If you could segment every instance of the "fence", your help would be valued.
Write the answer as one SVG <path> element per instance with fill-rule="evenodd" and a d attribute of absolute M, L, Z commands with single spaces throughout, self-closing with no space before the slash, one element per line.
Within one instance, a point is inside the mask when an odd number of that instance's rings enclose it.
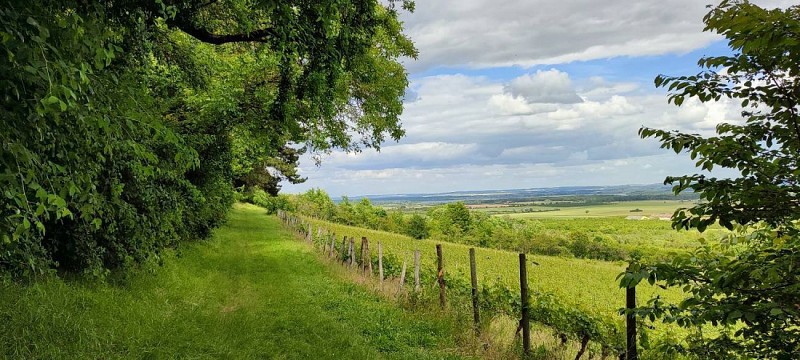
<path fill-rule="evenodd" d="M 635 286 L 626 288 L 625 333 L 618 325 L 594 317 L 580 310 L 563 305 L 552 294 L 542 293 L 529 294 L 526 253 L 519 253 L 520 292 L 517 297 L 514 291 L 498 284 L 484 284 L 479 288 L 477 273 L 477 265 L 474 248 L 469 248 L 470 282 L 465 285 L 455 282 L 447 283 L 445 275 L 445 258 L 441 244 L 437 244 L 435 282 L 438 286 L 440 309 L 447 309 L 447 290 L 470 295 L 475 335 L 479 335 L 481 327 L 481 312 L 505 313 L 512 316 L 519 316 L 520 321 L 516 333 L 521 334 L 523 355 L 527 356 L 531 353 L 530 332 L 530 322 L 536 322 L 551 328 L 557 333 L 563 345 L 570 336 L 581 344 L 575 359 L 580 359 L 592 341 L 600 345 L 602 359 L 614 354 L 621 360 L 638 360 L 637 335 L 637 321 L 633 310 L 636 306 Z M 313 237 L 312 224 L 301 217 L 279 210 L 278 216 L 286 226 L 293 230 L 309 244 L 319 249 L 323 255 L 339 261 L 342 265 L 370 276 L 377 275 L 382 289 L 385 281 L 385 255 L 381 242 L 377 241 L 377 256 L 373 258 L 368 237 L 362 237 L 357 256 L 354 237 L 343 236 L 341 246 L 337 248 L 336 235 L 321 227 L 317 227 L 317 235 Z M 421 250 L 414 250 L 414 278 L 413 293 L 421 292 Z M 400 273 L 398 292 L 406 291 L 406 275 L 407 265 L 404 259 Z M 373 270 L 373 262 L 378 266 Z"/>

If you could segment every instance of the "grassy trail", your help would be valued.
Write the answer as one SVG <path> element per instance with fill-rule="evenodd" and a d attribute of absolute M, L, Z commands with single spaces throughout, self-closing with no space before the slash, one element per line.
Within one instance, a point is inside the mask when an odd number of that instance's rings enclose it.
<path fill-rule="evenodd" d="M 124 280 L 109 283 L 51 278 L 29 285 L 0 285 L 0 357 L 9 358 L 265 358 L 288 359 L 427 359 L 456 358 L 453 325 L 441 320 L 422 320 L 371 294 L 363 288 L 347 282 L 325 265 L 303 244 L 282 228 L 276 219 L 265 216 L 260 208 L 236 204 L 227 226 L 218 230 L 210 241 L 184 246 L 178 257 L 168 259 L 164 265 L 151 272 L 138 272 Z"/>

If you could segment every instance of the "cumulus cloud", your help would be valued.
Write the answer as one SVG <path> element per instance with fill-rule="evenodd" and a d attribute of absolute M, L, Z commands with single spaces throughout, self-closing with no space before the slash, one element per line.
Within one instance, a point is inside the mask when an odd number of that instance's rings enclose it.
<path fill-rule="evenodd" d="M 610 0 L 601 3 L 587 0 L 524 0 L 510 1 L 464 0 L 417 2 L 416 13 L 403 15 L 407 32 L 420 49 L 419 61 L 408 62 L 413 82 L 403 98 L 406 107 L 401 119 L 407 136 L 398 143 L 385 143 L 380 153 L 369 150 L 356 154 L 336 152 L 324 157 L 321 168 L 305 157 L 301 162 L 300 173 L 310 179 L 305 184 L 284 187 L 289 191 L 302 191 L 311 187 L 323 187 L 333 195 L 428 192 L 474 189 L 493 189 L 572 185 L 604 185 L 628 183 L 656 183 L 666 176 L 696 172 L 694 164 L 688 157 L 664 151 L 654 139 L 641 140 L 636 133 L 642 126 L 710 135 L 719 122 L 741 122 L 736 103 L 726 100 L 706 104 L 689 98 L 680 108 L 667 103 L 663 90 L 652 90 L 651 77 L 627 75 L 629 66 L 614 73 L 602 66 L 623 58 L 625 66 L 659 59 L 656 55 L 684 53 L 701 48 L 720 38 L 702 31 L 706 3 L 693 0 L 646 1 Z M 604 58 L 573 73 L 570 66 L 555 65 Z M 792 1 L 754 1 L 765 7 L 790 6 Z M 530 71 L 535 64 L 561 69 Z M 484 75 L 443 74 L 461 68 L 468 74 Z M 494 68 L 517 65 L 512 72 Z M 520 69 L 529 73 L 509 79 L 508 74 L 519 74 Z"/>
<path fill-rule="evenodd" d="M 554 111 L 558 109 L 557 104 L 531 104 L 524 98 L 520 96 L 516 96 L 506 93 L 492 95 L 489 100 L 488 105 L 498 110 L 500 113 L 508 115 L 520 115 L 541 113 Z"/>
<path fill-rule="evenodd" d="M 629 93 L 640 89 L 640 84 L 633 82 L 610 82 L 603 78 L 598 76 L 589 77 L 587 84 L 581 92 L 584 97 L 588 99 L 603 98 L 612 95 Z"/>
<path fill-rule="evenodd" d="M 353 170 L 342 169 L 308 168 L 303 174 L 313 180 L 324 176 L 326 180 L 324 184 L 319 182 L 285 187 L 289 191 L 303 191 L 312 186 L 323 186 L 332 196 L 345 195 L 353 196 L 377 194 L 443 192 L 468 189 L 479 190 L 564 186 L 612 185 L 625 184 L 647 184 L 659 182 L 667 175 L 686 173 L 693 170 L 693 163 L 685 157 L 681 158 L 669 153 L 663 153 L 658 155 L 629 159 L 624 161 L 614 160 L 606 160 L 562 166 L 547 163 L 535 164 L 524 163 L 518 164 L 473 165 L 464 164 L 432 169 L 401 168 Z M 660 164 L 653 169 L 651 163 Z"/>
<path fill-rule="evenodd" d="M 596 86 L 585 87 L 594 94 L 590 100 L 579 90 L 574 93 L 588 100 L 578 103 L 530 104 L 524 97 L 509 95 L 506 82 L 462 75 L 439 75 L 416 80 L 413 85 L 419 95 L 418 101 L 407 104 L 403 119 L 408 136 L 396 144 L 385 144 L 380 153 L 369 150 L 356 154 L 337 152 L 323 159 L 323 167 L 303 166 L 300 172 L 310 180 L 301 186 L 286 188 L 301 190 L 315 185 L 352 194 L 355 182 L 359 193 L 416 192 L 490 188 L 648 182 L 653 183 L 662 181 L 666 171 L 673 168 L 682 170 L 668 173 L 674 175 L 693 171 L 691 161 L 662 150 L 655 141 L 638 139 L 638 127 L 645 126 L 708 134 L 719 122 L 739 120 L 736 104 L 725 102 L 704 104 L 689 100 L 681 107 L 669 106 L 663 93 L 630 93 L 631 86 L 595 79 L 605 90 L 599 93 Z M 506 174 L 508 178 L 492 177 L 494 183 L 488 183 L 483 172 Z M 679 167 L 666 166 L 666 161 L 684 164 Z M 543 180 L 547 175 L 553 182 L 547 183 Z"/>
<path fill-rule="evenodd" d="M 419 60 L 406 63 L 414 71 L 439 66 L 461 66 L 482 67 L 549 64 L 623 56 L 659 55 L 669 53 L 683 53 L 706 46 L 719 36 L 702 32 L 702 17 L 707 11 L 705 1 L 689 0 L 651 1 L 611 0 L 600 2 L 589 0 L 510 0 L 506 1 L 474 0 L 455 1 L 417 1 L 415 13 L 402 15 L 407 31 L 420 50 Z M 788 6 L 791 1 L 753 1 L 765 7 Z"/>
<path fill-rule="evenodd" d="M 539 70 L 534 74 L 526 74 L 514 79 L 505 86 L 505 91 L 514 97 L 521 97 L 530 104 L 541 103 L 556 103 L 567 104 L 578 103 L 583 101 L 575 92 L 568 74 L 555 69 L 544 71 Z"/>
<path fill-rule="evenodd" d="M 397 165 L 424 167 L 433 167 L 460 161 L 464 158 L 475 156 L 478 149 L 477 144 L 465 143 L 433 142 L 419 142 L 415 143 L 382 146 L 381 153 L 369 150 L 357 153 L 337 151 L 328 156 L 324 160 L 326 165 L 339 166 L 351 169 L 371 169 L 377 167 L 385 168 Z"/>

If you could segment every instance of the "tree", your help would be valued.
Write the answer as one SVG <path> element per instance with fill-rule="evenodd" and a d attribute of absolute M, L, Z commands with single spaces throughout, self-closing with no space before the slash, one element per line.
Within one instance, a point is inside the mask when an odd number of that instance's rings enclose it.
<path fill-rule="evenodd" d="M 427 223 L 424 217 L 418 214 L 413 214 L 408 220 L 405 233 L 409 236 L 415 239 L 423 239 L 429 236 L 428 230 Z"/>
<path fill-rule="evenodd" d="M 342 223 L 348 225 L 356 225 L 356 216 L 354 207 L 352 203 L 347 196 L 343 196 L 336 208 L 336 213 L 335 218 L 337 222 Z"/>
<path fill-rule="evenodd" d="M 56 267 L 101 275 L 109 269 L 140 262 L 185 239 L 204 238 L 222 221 L 233 200 L 233 184 L 257 186 L 276 193 L 278 180 L 303 181 L 297 172 L 297 157 L 306 150 L 316 155 L 339 148 L 354 152 L 404 135 L 399 120 L 407 76 L 398 58 L 417 54 L 398 20 L 398 5 L 411 11 L 414 3 L 370 0 L 342 1 L 201 1 L 187 0 L 55 1 L 34 0 L 23 2 L 3 2 L 0 12 L 0 112 L 5 125 L 0 128 L 0 274 L 35 275 Z"/>
<path fill-rule="evenodd" d="M 441 236 L 450 241 L 459 242 L 464 242 L 463 236 L 472 228 L 472 222 L 470 213 L 464 202 L 455 202 L 433 207 L 428 211 L 427 218 L 430 219 L 429 228 L 433 236 Z"/>
<path fill-rule="evenodd" d="M 460 202 L 449 203 L 445 205 L 446 215 L 450 223 L 452 223 L 457 229 L 459 233 L 464 234 L 468 232 L 472 227 L 472 222 L 471 215 L 469 210 L 464 203 L 459 201 Z"/>
<path fill-rule="evenodd" d="M 691 99 L 702 102 L 717 101 L 724 98 L 736 101 L 741 107 L 742 121 L 718 124 L 715 137 L 646 128 L 639 130 L 642 138 L 657 138 L 664 148 L 686 153 L 705 171 L 719 167 L 738 170 L 739 175 L 731 179 L 710 177 L 698 174 L 666 178 L 665 183 L 672 184 L 676 194 L 689 190 L 699 193 L 704 201 L 689 209 L 678 209 L 673 216 L 673 226 L 680 229 L 695 228 L 700 231 L 717 222 L 734 232 L 724 244 L 707 244 L 690 255 L 677 257 L 672 262 L 650 265 L 634 264 L 622 278 L 622 287 L 645 279 L 683 288 L 686 298 L 678 304 L 669 304 L 657 298 L 638 310 L 640 315 L 672 322 L 692 330 L 692 335 L 682 344 L 663 344 L 670 350 L 691 354 L 701 358 L 766 358 L 789 359 L 800 353 L 800 271 L 800 230 L 796 221 L 800 218 L 800 117 L 800 7 L 766 10 L 748 2 L 725 0 L 704 16 L 705 30 L 719 33 L 728 40 L 733 55 L 706 57 L 698 60 L 703 72 L 690 76 L 657 76 L 655 85 L 670 90 L 669 101 L 678 106 Z M 720 330 L 719 336 L 710 336 L 701 330 L 710 323 Z"/>
<path fill-rule="evenodd" d="M 327 193 L 323 190 L 318 188 L 313 188 L 298 196 L 297 211 L 312 217 L 324 220 L 331 220 L 334 218 L 336 211 L 336 206 Z"/>

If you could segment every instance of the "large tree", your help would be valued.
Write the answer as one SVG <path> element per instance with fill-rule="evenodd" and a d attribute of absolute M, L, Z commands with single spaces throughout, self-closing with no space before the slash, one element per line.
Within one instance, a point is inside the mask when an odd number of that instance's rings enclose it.
<path fill-rule="evenodd" d="M 0 174 L 0 273 L 34 274 L 53 267 L 102 274 L 106 269 L 144 261 L 181 239 L 203 237 L 222 220 L 232 200 L 233 180 L 275 188 L 275 177 L 300 182 L 296 169 L 298 155 L 305 150 L 320 153 L 336 148 L 354 151 L 403 136 L 399 120 L 407 75 L 398 58 L 415 55 L 415 48 L 403 33 L 397 14 L 400 6 L 411 10 L 413 3 L 375 0 L 339 1 L 246 1 L 242 0 L 60 1 L 1 1 L 0 16 L 0 100 L 2 107 Z"/>
<path fill-rule="evenodd" d="M 664 148 L 687 154 L 704 170 L 727 168 L 738 172 L 738 177 L 718 178 L 702 174 L 668 177 L 664 183 L 673 184 L 675 194 L 690 190 L 699 193 L 703 201 L 689 209 L 678 209 L 672 217 L 675 228 L 704 230 L 715 222 L 734 231 L 723 244 L 707 244 L 689 256 L 680 256 L 669 263 L 651 265 L 635 264 L 623 278 L 622 285 L 627 286 L 646 278 L 683 289 L 686 296 L 679 304 L 668 304 L 657 298 L 638 310 L 641 315 L 676 323 L 691 330 L 691 334 L 685 342 L 662 344 L 665 348 L 703 358 L 766 358 L 793 359 L 800 353 L 800 231 L 797 222 L 800 218 L 800 106 L 800 7 L 767 10 L 745 1 L 722 1 L 703 18 L 707 29 L 726 37 L 731 50 L 731 55 L 703 57 L 698 63 L 704 70 L 692 76 L 658 76 L 655 85 L 670 90 L 669 101 L 679 106 L 688 101 L 713 102 L 729 98 L 741 107 L 741 118 L 719 124 L 713 136 L 646 128 L 640 130 L 641 137 L 658 139 Z M 714 331 L 708 331 L 708 325 L 716 326 Z"/>

